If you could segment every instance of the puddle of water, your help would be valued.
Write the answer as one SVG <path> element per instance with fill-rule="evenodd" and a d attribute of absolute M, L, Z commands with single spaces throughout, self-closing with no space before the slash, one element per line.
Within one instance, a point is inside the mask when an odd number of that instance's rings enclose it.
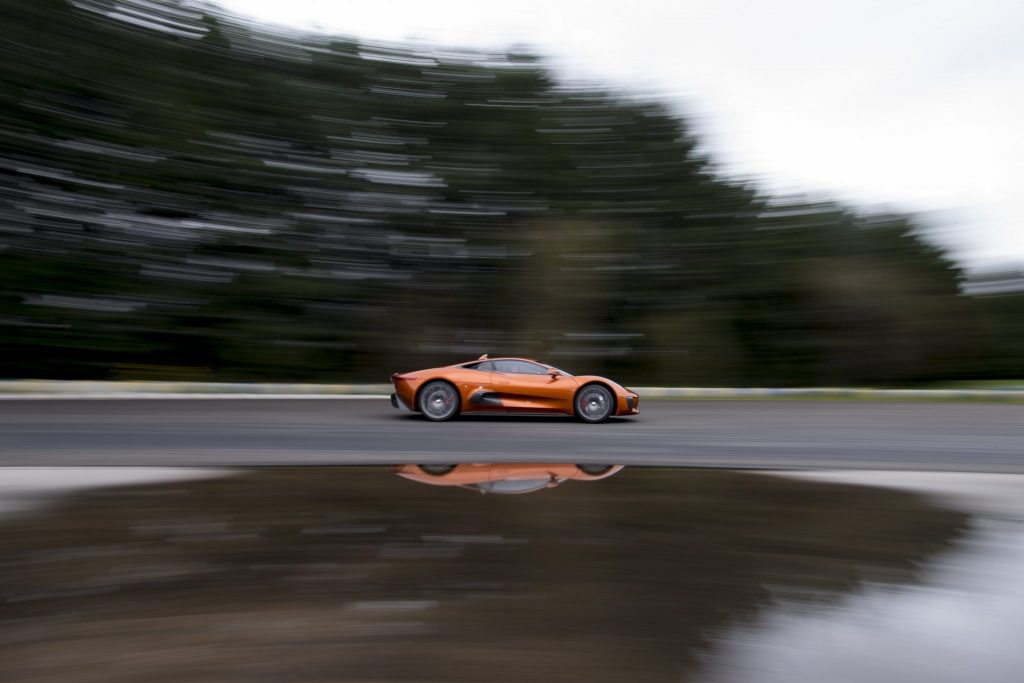
<path fill-rule="evenodd" d="M 297 680 L 436 681 L 692 680 L 709 649 L 709 635 L 756 620 L 776 592 L 819 597 L 834 610 L 866 581 L 890 591 L 918 579 L 918 566 L 958 536 L 967 516 L 906 492 L 731 472 L 629 468 L 608 477 L 604 471 L 525 495 L 483 495 L 454 486 L 424 485 L 379 468 L 280 468 L 240 472 L 237 476 L 156 483 L 172 472 L 152 472 L 148 482 L 80 493 L 0 523 L 0 660 L 20 680 L 73 682 L 99 680 L 116 667 L 120 681 L 152 680 L 154 675 L 189 681 Z M 107 473 L 65 472 L 59 482 L 37 471 L 35 494 L 81 486 Z M 527 482 L 538 476 L 533 466 L 509 470 Z M 125 483 L 139 473 L 122 471 Z"/>
<path fill-rule="evenodd" d="M 233 471 L 220 469 L 137 467 L 14 467 L 0 469 L 0 516 L 27 511 L 36 508 L 57 496 L 88 490 L 93 488 L 190 480 L 229 475 Z"/>
<path fill-rule="evenodd" d="M 832 606 L 808 607 L 786 601 L 764 612 L 753 625 L 739 627 L 719 638 L 700 679 L 706 683 L 811 683 L 824 680 L 836 683 L 901 683 L 918 680 L 934 683 L 1017 683 L 1024 673 L 1024 579 L 1024 477 L 1009 475 L 863 472 L 795 475 L 806 479 L 859 483 L 920 491 L 965 507 L 974 514 L 968 533 L 950 550 L 929 561 L 918 583 L 895 586 L 866 586 Z"/>

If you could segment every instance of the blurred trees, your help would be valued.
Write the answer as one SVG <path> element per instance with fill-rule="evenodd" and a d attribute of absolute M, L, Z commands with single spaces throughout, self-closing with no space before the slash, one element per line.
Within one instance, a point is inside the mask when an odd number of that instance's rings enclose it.
<path fill-rule="evenodd" d="M 117 0 L 0 0 L 5 35 L 0 103 L 0 377 L 382 380 L 389 371 L 457 361 L 483 352 L 534 355 L 572 371 L 608 371 L 628 382 L 668 384 L 750 384 L 891 383 L 1022 371 L 1020 356 L 1000 336 L 1002 318 L 1020 310 L 1019 297 L 998 307 L 959 294 L 960 273 L 947 257 L 922 240 L 910 217 L 862 215 L 840 206 L 759 195 L 753 188 L 718 177 L 684 122 L 656 102 L 557 82 L 535 57 L 372 44 L 248 25 L 194 3 Z"/>

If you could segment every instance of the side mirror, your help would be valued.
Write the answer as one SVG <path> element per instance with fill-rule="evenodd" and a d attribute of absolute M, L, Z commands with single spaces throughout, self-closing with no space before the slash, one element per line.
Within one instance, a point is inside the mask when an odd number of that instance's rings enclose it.
<path fill-rule="evenodd" d="M 556 379 L 561 376 L 561 372 L 557 370 L 552 368 L 551 370 L 550 368 L 548 373 L 552 379 Z"/>

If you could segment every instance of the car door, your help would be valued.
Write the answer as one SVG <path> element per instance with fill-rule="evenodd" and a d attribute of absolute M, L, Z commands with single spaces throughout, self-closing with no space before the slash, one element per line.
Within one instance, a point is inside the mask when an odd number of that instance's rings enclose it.
<path fill-rule="evenodd" d="M 576 386 L 575 379 L 563 373 L 552 374 L 552 369 L 537 363 L 523 360 L 506 359 L 493 361 L 492 388 L 499 396 L 504 407 L 510 410 L 520 412 L 572 412 L 572 399 Z"/>

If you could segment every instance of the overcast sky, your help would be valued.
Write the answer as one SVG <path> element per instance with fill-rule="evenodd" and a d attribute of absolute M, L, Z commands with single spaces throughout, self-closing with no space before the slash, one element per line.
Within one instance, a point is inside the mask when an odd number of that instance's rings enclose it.
<path fill-rule="evenodd" d="M 975 269 L 1024 264 L 1024 0 L 635 0 L 626 3 L 597 0 L 523 0 L 507 3 L 477 0 L 217 0 L 223 7 L 259 20 L 370 39 L 429 41 L 451 46 L 496 47 L 525 44 L 548 56 L 563 74 L 597 79 L 609 85 L 658 93 L 694 119 L 716 161 L 729 173 L 756 178 L 768 191 L 821 193 L 863 205 L 882 204 L 923 213 L 938 237 L 965 264 Z"/>

